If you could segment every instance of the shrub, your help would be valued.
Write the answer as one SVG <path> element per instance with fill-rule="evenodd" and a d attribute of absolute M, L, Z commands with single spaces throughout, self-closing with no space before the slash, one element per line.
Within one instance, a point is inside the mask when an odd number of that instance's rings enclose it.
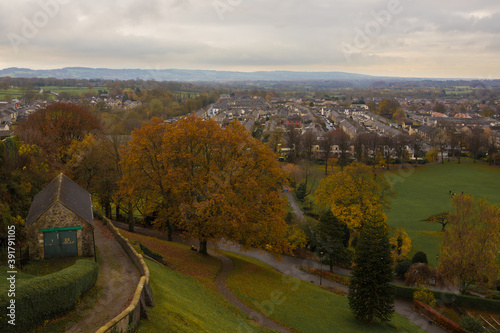
<path fill-rule="evenodd" d="M 418 290 L 414 292 L 413 297 L 414 300 L 418 300 L 432 307 L 434 307 L 436 303 L 435 299 L 434 294 L 427 289 L 421 288 L 418 289 Z"/>
<path fill-rule="evenodd" d="M 405 278 L 405 275 L 409 269 L 411 265 L 411 262 L 408 260 L 405 260 L 398 262 L 395 268 L 395 272 L 398 278 L 403 279 Z"/>
<path fill-rule="evenodd" d="M 470 316 L 463 316 L 460 321 L 460 324 L 463 329 L 467 332 L 474 333 L 480 333 L 485 332 L 485 329 L 484 329 L 480 320 L 474 317 Z"/>
<path fill-rule="evenodd" d="M 421 251 L 418 251 L 413 257 L 411 261 L 412 264 L 419 263 L 423 263 L 428 264 L 428 262 L 427 257 L 425 253 Z"/>
<path fill-rule="evenodd" d="M 23 280 L 17 281 L 15 296 L 16 316 L 15 326 L 9 325 L 6 320 L 2 320 L 0 327 L 0 331 L 27 332 L 48 320 L 61 315 L 73 309 L 77 304 L 81 294 L 91 289 L 97 280 L 98 266 L 95 262 L 88 260 L 77 260 L 74 265 L 55 273 L 27 280 Z M 0 289 L 0 308 L 6 309 L 10 300 L 4 287 Z"/>
<path fill-rule="evenodd" d="M 307 196 L 307 190 L 305 182 L 303 182 L 299 184 L 295 191 L 296 196 L 298 200 L 302 202 L 304 201 L 306 196 Z"/>

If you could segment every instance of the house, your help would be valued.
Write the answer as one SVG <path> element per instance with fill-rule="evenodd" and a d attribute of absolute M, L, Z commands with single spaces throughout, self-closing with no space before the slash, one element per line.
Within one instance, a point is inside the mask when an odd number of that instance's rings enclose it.
<path fill-rule="evenodd" d="M 25 226 L 25 231 L 28 242 L 30 259 L 43 259 L 66 256 L 94 256 L 94 229 L 91 196 L 87 191 L 61 173 L 51 183 L 35 196 L 29 211 Z"/>

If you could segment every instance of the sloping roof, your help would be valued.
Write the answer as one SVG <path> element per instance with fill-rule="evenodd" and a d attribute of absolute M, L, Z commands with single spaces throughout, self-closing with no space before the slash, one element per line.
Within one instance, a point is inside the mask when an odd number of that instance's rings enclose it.
<path fill-rule="evenodd" d="M 46 187 L 36 195 L 30 208 L 26 222 L 26 228 L 35 221 L 51 207 L 57 202 L 58 202 L 92 225 L 93 225 L 93 214 L 92 209 L 91 196 L 88 192 L 66 176 L 61 173 Z"/>

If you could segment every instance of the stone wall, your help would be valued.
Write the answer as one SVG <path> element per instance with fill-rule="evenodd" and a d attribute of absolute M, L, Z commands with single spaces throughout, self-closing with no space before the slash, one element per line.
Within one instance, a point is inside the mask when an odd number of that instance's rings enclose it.
<path fill-rule="evenodd" d="M 43 214 L 33 223 L 26 229 L 26 235 L 29 247 L 30 259 L 44 259 L 44 234 L 38 230 L 45 229 L 75 227 L 82 227 L 82 229 L 77 231 L 78 256 L 82 257 L 94 255 L 94 248 L 93 229 L 94 227 L 74 213 L 58 202 L 57 202 Z"/>

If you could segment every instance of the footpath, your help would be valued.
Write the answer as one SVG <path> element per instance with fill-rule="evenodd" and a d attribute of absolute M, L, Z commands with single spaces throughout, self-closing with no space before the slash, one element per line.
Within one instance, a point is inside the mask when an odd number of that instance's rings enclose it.
<path fill-rule="evenodd" d="M 94 228 L 95 243 L 98 250 L 99 264 L 98 278 L 95 287 L 103 289 L 100 297 L 93 308 L 83 313 L 83 319 L 65 331 L 68 333 L 80 333 L 95 332 L 102 326 L 126 309 L 131 302 L 136 288 L 139 281 L 139 273 L 131 260 L 116 240 L 107 226 L 104 226 L 100 220 L 94 220 L 95 230 Z"/>
<path fill-rule="evenodd" d="M 241 251 L 238 245 L 227 243 L 219 243 L 218 249 L 226 251 L 241 254 L 254 258 L 268 264 L 283 274 L 300 279 L 309 283 L 314 283 L 320 286 L 320 278 L 316 276 L 300 270 L 299 266 L 310 267 L 320 269 L 320 263 L 312 259 L 305 259 L 283 255 L 281 261 L 277 261 L 274 256 L 261 250 L 253 249 L 246 251 Z M 429 321 L 429 320 L 413 310 L 411 302 L 402 300 L 395 300 L 395 311 L 410 320 L 421 328 L 422 332 L 437 333 L 446 333 L 445 330 Z M 221 293 L 227 300 L 240 309 L 251 316 L 255 314 L 255 310 L 251 309 L 239 301 L 227 288 L 224 282 L 232 269 L 232 261 L 228 258 L 218 253 L 210 252 L 221 260 L 223 267 L 221 272 L 218 277 L 223 281 L 216 282 L 217 287 Z M 136 226 L 133 230 L 137 233 L 162 239 L 167 240 L 166 234 L 158 231 Z M 348 287 L 326 279 L 321 280 L 323 286 L 339 288 L 347 292 Z M 198 241 L 189 242 L 176 234 L 173 241 L 198 247 Z M 333 272 L 339 274 L 346 275 L 350 274 L 349 270 L 337 267 L 333 267 Z M 125 223 L 113 221 L 115 226 L 128 231 L 128 225 Z M 282 332 L 290 332 L 279 325 L 277 329 L 263 324 L 263 326 Z M 269 320 L 269 325 L 277 325 L 274 321 Z M 238 306 L 239 302 L 243 307 Z"/>

